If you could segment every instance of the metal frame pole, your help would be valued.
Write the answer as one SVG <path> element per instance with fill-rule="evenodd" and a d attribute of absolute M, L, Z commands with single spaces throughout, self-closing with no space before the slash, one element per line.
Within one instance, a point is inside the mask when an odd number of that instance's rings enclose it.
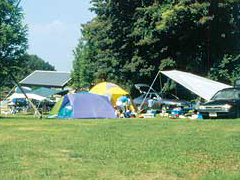
<path fill-rule="evenodd" d="M 30 104 L 33 108 L 37 114 L 37 116 L 41 119 L 42 119 L 42 115 L 38 110 L 36 107 L 28 97 L 24 91 L 21 86 L 17 81 L 15 77 L 13 76 L 11 72 L 9 72 L 9 74 L 15 83 L 16 83 L 20 90 L 24 95 Z"/>

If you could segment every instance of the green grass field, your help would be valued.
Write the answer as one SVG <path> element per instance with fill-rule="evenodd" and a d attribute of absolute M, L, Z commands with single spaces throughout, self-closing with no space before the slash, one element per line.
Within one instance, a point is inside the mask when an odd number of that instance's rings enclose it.
<path fill-rule="evenodd" d="M 60 179 L 67 180 L 83 180 L 87 179 L 96 180 L 164 180 L 187 179 L 191 180 L 198 179 L 220 179 L 224 180 L 229 179 L 240 179 L 240 119 L 230 120 L 210 120 L 156 119 L 137 119 L 91 120 L 49 120 L 45 119 L 41 120 L 30 118 L 4 118 L 0 120 L 0 180 L 56 180 Z"/>

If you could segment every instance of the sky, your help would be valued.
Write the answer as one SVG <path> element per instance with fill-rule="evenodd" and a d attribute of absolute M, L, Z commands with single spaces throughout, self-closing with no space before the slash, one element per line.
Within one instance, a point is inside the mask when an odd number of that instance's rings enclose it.
<path fill-rule="evenodd" d="M 74 48 L 77 46 L 79 38 L 81 37 L 81 31 L 80 33 L 81 24 L 84 24 L 92 19 L 96 15 L 89 10 L 90 6 L 91 8 L 90 0 L 26 0 L 22 0 L 20 5 L 23 9 L 25 19 L 24 23 L 28 25 L 28 42 L 29 46 L 28 53 L 31 54 L 35 54 L 55 67 L 59 71 L 70 72 L 72 68 L 73 52 Z"/>

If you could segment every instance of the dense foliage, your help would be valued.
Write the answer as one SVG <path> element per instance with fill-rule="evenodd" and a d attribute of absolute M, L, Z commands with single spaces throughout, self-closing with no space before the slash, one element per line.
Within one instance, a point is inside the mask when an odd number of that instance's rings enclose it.
<path fill-rule="evenodd" d="M 17 75 L 18 75 L 18 79 L 21 80 L 23 78 L 24 78 L 31 73 L 36 70 L 40 70 L 55 71 L 55 67 L 53 66 L 36 55 L 30 55 L 28 54 L 24 56 L 24 67 L 19 71 Z"/>
<path fill-rule="evenodd" d="M 97 81 L 103 78 L 110 81 L 114 81 L 125 85 L 140 82 L 151 82 L 159 70 L 165 70 L 175 68 L 181 70 L 193 72 L 197 74 L 206 76 L 210 74 L 212 78 L 229 82 L 240 75 L 240 59 L 238 55 L 240 54 L 240 43 L 236 40 L 240 38 L 240 0 L 150 0 L 146 1 L 130 0 L 125 1 L 117 0 L 92 0 L 93 7 L 92 10 L 96 13 L 96 17 L 90 22 L 82 26 L 82 37 L 75 51 L 80 53 L 75 53 L 75 58 L 73 66 L 74 70 L 73 72 L 74 82 L 80 86 L 90 84 L 92 80 Z"/>
<path fill-rule="evenodd" d="M 55 71 L 55 67 L 50 64 L 42 59 L 36 55 L 31 55 L 27 54 L 22 57 L 23 60 L 21 69 L 19 69 L 17 73 L 14 74 L 14 76 L 18 82 L 24 78 L 33 72 L 33 71 L 38 70 L 44 70 Z M 11 87 L 16 84 L 11 80 L 10 76 L 7 76 L 5 80 L 0 83 L 3 86 L 7 86 Z"/>
<path fill-rule="evenodd" d="M 36 55 L 32 55 L 26 54 L 23 58 L 23 62 L 22 68 L 19 69 L 17 73 L 14 74 L 14 78 L 15 77 L 17 81 L 20 81 L 30 74 L 34 71 L 37 70 L 44 70 L 55 71 L 55 67 L 50 64 L 42 59 Z M 0 82 L 0 100 L 3 98 L 5 98 L 6 94 L 1 94 L 1 92 L 6 92 L 7 94 L 9 90 L 15 85 L 16 85 L 15 83 L 10 76 L 6 76 L 4 80 Z"/>
<path fill-rule="evenodd" d="M 73 61 L 73 71 L 71 74 L 73 80 L 74 78 L 73 85 L 76 89 L 79 89 L 83 87 L 89 87 L 90 84 L 93 80 L 93 71 L 90 70 L 94 68 L 90 68 L 92 67 L 84 60 L 89 57 L 90 50 L 89 50 L 87 45 L 84 45 L 83 41 L 80 38 L 79 43 L 74 52 L 74 57 L 75 59 Z"/>
<path fill-rule="evenodd" d="M 17 0 L 0 0 L 0 80 L 1 82 L 9 71 L 14 72 L 12 73 L 16 72 L 23 67 L 24 62 L 24 58 L 23 58 L 26 52 L 27 46 L 27 27 L 22 23 L 23 17 L 22 10 L 21 8 L 17 6 L 18 2 Z"/>

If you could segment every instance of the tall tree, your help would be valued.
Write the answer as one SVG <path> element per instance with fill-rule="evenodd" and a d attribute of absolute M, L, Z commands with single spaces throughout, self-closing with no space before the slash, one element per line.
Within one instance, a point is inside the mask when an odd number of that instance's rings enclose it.
<path fill-rule="evenodd" d="M 84 45 L 84 43 L 82 39 L 80 39 L 78 45 L 74 51 L 73 70 L 73 71 L 71 74 L 73 81 L 73 86 L 77 89 L 84 88 L 88 88 L 90 85 L 93 79 L 93 72 L 91 66 L 91 62 L 90 64 L 87 60 L 86 62 L 89 51 L 87 45 Z"/>
<path fill-rule="evenodd" d="M 84 59 L 89 64 L 94 68 L 93 78 L 96 80 L 103 75 L 107 80 L 116 81 L 122 84 L 130 84 L 138 82 L 150 82 L 158 72 L 159 68 L 165 70 L 171 68 L 192 72 L 206 76 L 212 68 L 218 69 L 222 67 L 227 58 L 231 56 L 234 62 L 238 62 L 237 58 L 240 52 L 238 39 L 239 35 L 240 23 L 239 0 L 148 0 L 150 1 L 128 0 L 124 1 L 118 0 L 92 0 L 93 6 L 92 10 L 98 15 L 92 21 L 83 26 L 83 39 L 87 47 L 93 51 L 87 54 Z M 234 72 L 235 74 L 240 68 L 236 67 Z M 229 64 L 227 68 L 233 68 Z M 215 73 L 214 76 L 220 76 Z M 228 77 L 227 81 L 231 80 Z"/>
<path fill-rule="evenodd" d="M 0 0 L 0 81 L 4 80 L 3 79 L 9 71 L 13 72 L 17 72 L 22 66 L 24 62 L 23 56 L 25 55 L 27 47 L 27 27 L 23 24 L 22 19 L 23 21 L 23 15 L 21 7 L 17 7 L 18 0 Z"/>

